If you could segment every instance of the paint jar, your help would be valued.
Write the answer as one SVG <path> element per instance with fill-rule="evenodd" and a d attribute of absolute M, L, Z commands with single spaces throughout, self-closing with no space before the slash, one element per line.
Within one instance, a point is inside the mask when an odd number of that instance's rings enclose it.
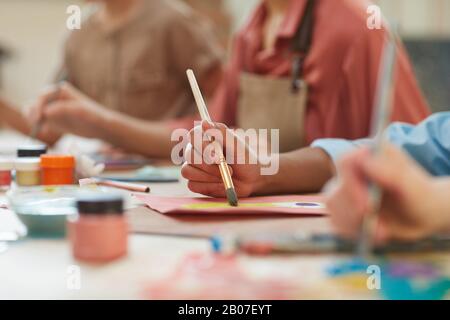
<path fill-rule="evenodd" d="M 123 197 L 119 195 L 112 195 L 101 194 L 97 195 L 80 196 L 77 200 L 78 215 L 68 218 L 68 230 L 74 256 L 77 260 L 96 263 L 108 262 L 122 257 L 127 254 L 128 238 L 128 225 L 123 210 Z"/>
<path fill-rule="evenodd" d="M 36 186 L 40 185 L 40 158 L 18 158 L 15 162 L 16 177 L 15 181 L 18 186 Z"/>
<path fill-rule="evenodd" d="M 41 155 L 41 180 L 43 185 L 70 185 L 74 184 L 74 180 L 75 158 L 69 155 Z"/>
<path fill-rule="evenodd" d="M 31 145 L 27 146 L 24 146 L 20 147 L 17 151 L 17 157 L 20 158 L 38 158 L 42 155 L 46 153 L 47 153 L 47 146 L 43 145 Z"/>
<path fill-rule="evenodd" d="M 13 160 L 0 158 L 0 191 L 5 191 L 9 189 L 11 185 L 12 181 L 12 171 L 14 167 L 14 163 Z"/>

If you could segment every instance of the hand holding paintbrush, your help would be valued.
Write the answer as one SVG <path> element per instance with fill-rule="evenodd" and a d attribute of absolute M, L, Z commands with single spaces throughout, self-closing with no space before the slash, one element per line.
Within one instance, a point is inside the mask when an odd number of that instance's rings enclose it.
<path fill-rule="evenodd" d="M 227 163 L 221 146 L 218 146 L 218 141 L 211 141 L 211 143 L 216 143 L 215 150 L 218 154 L 219 162 L 218 164 L 222 180 L 223 181 L 228 202 L 232 206 L 238 206 L 238 200 L 237 196 L 231 176 L 230 168 Z M 202 120 L 212 123 L 212 121 L 208 112 L 207 108 L 194 74 L 192 70 L 187 70 L 187 74 L 189 82 L 191 86 L 198 109 Z"/>
<path fill-rule="evenodd" d="M 393 88 L 395 83 L 395 71 L 397 51 L 397 37 L 395 27 L 393 27 L 393 30 L 389 37 L 384 49 L 380 67 L 380 71 L 375 99 L 373 120 L 372 129 L 375 140 L 373 151 L 374 156 L 382 153 L 382 146 L 384 139 L 384 132 L 388 125 L 391 117 L 393 92 Z M 358 254 L 363 257 L 369 257 L 372 251 L 374 235 L 378 218 L 382 196 L 382 190 L 374 183 L 369 183 L 369 195 L 374 208 L 364 217 L 361 232 L 358 250 Z"/>
<path fill-rule="evenodd" d="M 42 129 L 42 127 L 45 121 L 44 110 L 45 107 L 58 100 L 60 93 L 61 82 L 60 82 L 53 88 L 51 92 L 50 92 L 42 98 L 43 100 L 41 103 L 40 108 L 38 108 L 37 113 L 37 119 L 31 129 L 30 135 L 31 139 L 36 140 L 38 136 Z"/>

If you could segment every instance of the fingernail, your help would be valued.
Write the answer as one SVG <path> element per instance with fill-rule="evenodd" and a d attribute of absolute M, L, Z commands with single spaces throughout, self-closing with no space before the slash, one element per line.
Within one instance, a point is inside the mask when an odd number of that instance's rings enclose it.
<path fill-rule="evenodd" d="M 207 125 L 210 127 L 214 128 L 215 126 L 216 125 L 212 122 L 208 120 L 206 120 Z"/>

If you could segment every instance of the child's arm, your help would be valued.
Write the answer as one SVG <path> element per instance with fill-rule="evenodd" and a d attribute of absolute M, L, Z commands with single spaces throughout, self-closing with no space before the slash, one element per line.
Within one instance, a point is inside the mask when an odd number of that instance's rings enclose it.
<path fill-rule="evenodd" d="M 8 102 L 1 97 L 0 98 L 0 109 L 1 119 L 3 123 L 16 130 L 26 135 L 29 135 L 31 131 L 31 127 L 29 123 L 22 113 L 18 109 Z"/>
<path fill-rule="evenodd" d="M 383 191 L 383 199 L 380 209 L 377 230 L 377 240 L 381 242 L 394 239 L 401 240 L 415 240 L 435 234 L 450 231 L 450 178 L 437 179 L 432 177 L 419 166 L 408 156 L 392 146 L 387 146 L 381 156 L 373 157 L 368 149 L 362 149 L 344 158 L 338 165 L 338 179 L 329 188 L 328 208 L 331 212 L 331 219 L 337 231 L 342 235 L 348 237 L 356 237 L 360 230 L 363 217 L 374 209 L 374 205 L 370 200 L 367 181 L 374 181 Z"/>
<path fill-rule="evenodd" d="M 22 112 L 16 107 L 1 97 L 0 98 L 0 111 L 1 121 L 8 126 L 17 131 L 25 135 L 30 135 L 32 130 L 32 126 L 30 122 Z M 61 135 L 55 132 L 51 132 L 47 130 L 46 132 L 39 132 L 37 138 L 51 146 L 58 141 Z"/>

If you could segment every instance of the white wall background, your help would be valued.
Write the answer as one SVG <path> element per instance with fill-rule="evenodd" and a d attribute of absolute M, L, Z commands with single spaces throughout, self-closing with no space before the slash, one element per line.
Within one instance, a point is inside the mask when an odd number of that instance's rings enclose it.
<path fill-rule="evenodd" d="M 68 5 L 81 3 L 77 0 L 0 0 L 0 43 L 4 44 L 14 50 L 15 57 L 6 64 L 2 71 L 3 85 L 2 93 L 12 100 L 20 104 L 25 104 L 37 94 L 45 84 L 50 81 L 59 63 L 61 43 L 66 31 L 65 27 L 66 9 Z M 403 34 L 409 35 L 450 36 L 450 20 L 445 14 L 450 12 L 450 0 L 377 0 L 387 16 L 395 16 L 400 20 L 403 30 Z M 225 0 L 226 6 L 232 15 L 234 20 L 233 29 L 237 28 L 244 22 L 247 15 L 259 0 Z"/>
<path fill-rule="evenodd" d="M 69 4 L 77 3 L 77 1 L 71 0 L 0 0 L 0 43 L 13 51 L 14 57 L 5 64 L 2 70 L 3 85 L 2 92 L 10 99 L 20 104 L 26 103 L 41 90 L 42 86 L 50 81 L 60 61 L 60 51 L 61 43 L 67 31 L 64 26 L 67 17 L 66 9 Z"/>

